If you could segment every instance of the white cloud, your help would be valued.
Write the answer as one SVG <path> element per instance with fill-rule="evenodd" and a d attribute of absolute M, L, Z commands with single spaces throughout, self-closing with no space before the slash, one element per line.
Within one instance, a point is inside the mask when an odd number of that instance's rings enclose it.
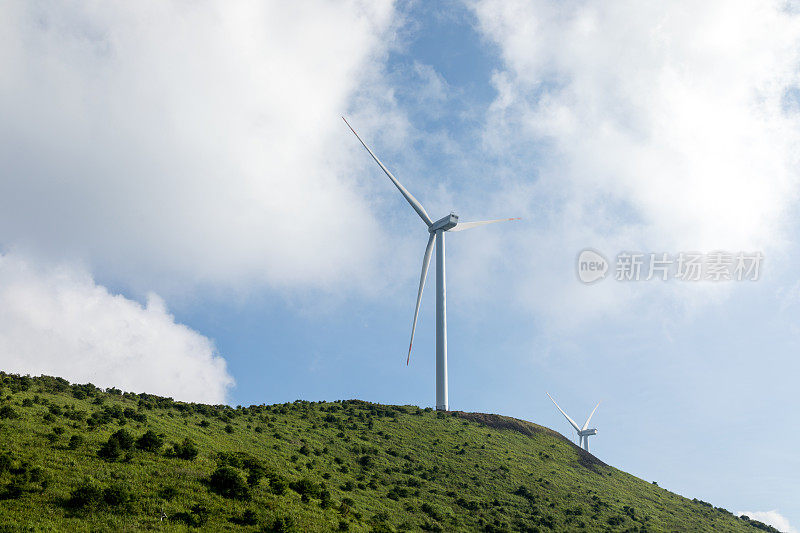
<path fill-rule="evenodd" d="M 192 3 L 136 2 L 80 3 L 48 6 L 21 1 L 4 2 L 0 11 L 0 184 L 0 243 L 51 261 L 78 257 L 104 276 L 141 289 L 180 283 L 206 283 L 218 286 L 333 287 L 348 279 L 359 279 L 374 258 L 376 228 L 366 184 L 360 182 L 347 158 L 356 152 L 361 163 L 364 155 L 339 119 L 356 95 L 371 92 L 391 35 L 392 6 L 390 1 L 230 2 L 206 0 Z"/>
<path fill-rule="evenodd" d="M 518 189 L 525 189 L 526 213 L 537 230 L 517 246 L 513 255 L 529 257 L 522 264 L 531 289 L 519 293 L 530 301 L 547 302 L 548 310 L 572 319 L 579 305 L 591 312 L 622 305 L 636 295 L 667 292 L 704 300 L 710 287 L 696 284 L 625 287 L 608 281 L 589 291 L 574 280 L 574 258 L 581 248 L 591 245 L 610 255 L 626 249 L 659 252 L 730 250 L 763 250 L 767 255 L 785 244 L 789 230 L 788 210 L 797 201 L 800 122 L 796 102 L 800 41 L 800 18 L 781 2 L 742 1 L 676 2 L 652 4 L 637 2 L 514 2 L 487 0 L 473 3 L 482 33 L 498 45 L 504 66 L 493 75 L 498 94 L 488 114 L 485 145 L 514 163 L 508 164 L 522 176 Z"/>
<path fill-rule="evenodd" d="M 776 510 L 772 510 L 770 511 L 759 511 L 761 512 L 745 511 L 737 512 L 736 515 L 739 516 L 745 515 L 751 519 L 757 520 L 774 527 L 784 533 L 797 533 L 797 530 L 790 525 L 789 521 Z"/>
<path fill-rule="evenodd" d="M 103 387 L 115 386 L 124 390 L 157 394 L 183 400 L 216 404 L 224 402 L 233 380 L 227 372 L 225 360 L 217 354 L 212 341 L 184 325 L 177 323 L 157 294 L 149 294 L 146 307 L 119 295 L 112 294 L 104 287 L 96 284 L 88 274 L 80 268 L 65 266 L 43 270 L 36 268 L 16 255 L 0 255 L 0 367 L 6 372 L 55 375 L 80 383 L 90 382 Z"/>

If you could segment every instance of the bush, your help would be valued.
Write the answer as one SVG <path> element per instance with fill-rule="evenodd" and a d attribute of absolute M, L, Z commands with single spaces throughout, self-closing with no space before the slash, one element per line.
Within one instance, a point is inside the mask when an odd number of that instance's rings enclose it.
<path fill-rule="evenodd" d="M 224 429 L 227 432 L 225 433 L 232 434 L 234 431 L 234 429 L 232 425 L 228 424 L 227 424 Z"/>
<path fill-rule="evenodd" d="M 158 452 L 163 444 L 163 438 L 150 429 L 136 440 L 136 447 L 142 450 L 152 452 Z"/>
<path fill-rule="evenodd" d="M 282 495 L 285 493 L 287 486 L 285 480 L 279 477 L 272 477 L 270 480 L 270 488 L 273 493 L 277 495 Z"/>
<path fill-rule="evenodd" d="M 271 526 L 271 531 L 277 533 L 286 533 L 294 531 L 294 524 L 293 520 L 291 516 L 279 515 L 275 517 Z"/>
<path fill-rule="evenodd" d="M 0 455 L 0 474 L 5 472 L 11 470 L 13 462 L 12 455 L 7 452 Z"/>
<path fill-rule="evenodd" d="M 71 436 L 68 445 L 69 449 L 74 450 L 80 447 L 84 442 L 84 436 L 76 434 Z"/>
<path fill-rule="evenodd" d="M 120 448 L 124 450 L 128 450 L 132 448 L 135 441 L 133 436 L 130 432 L 125 429 L 120 429 L 111 435 L 110 439 L 116 439 L 119 443 Z"/>
<path fill-rule="evenodd" d="M 435 520 L 441 520 L 442 514 L 438 508 L 431 504 L 426 502 L 421 505 L 421 510 Z"/>
<path fill-rule="evenodd" d="M 310 497 L 318 497 L 319 493 L 319 488 L 314 482 L 307 478 L 303 478 L 299 480 L 289 483 L 289 488 L 301 495 L 301 501 L 307 502 Z"/>
<path fill-rule="evenodd" d="M 0 419 L 12 419 L 17 418 L 17 414 L 15 410 L 9 405 L 4 405 L 0 410 Z"/>
<path fill-rule="evenodd" d="M 251 509 L 246 509 L 240 517 L 234 517 L 229 520 L 239 525 L 257 525 L 258 521 L 256 513 Z"/>
<path fill-rule="evenodd" d="M 0 499 L 16 499 L 21 497 L 24 492 L 25 484 L 23 480 L 15 476 L 4 488 L 0 495 Z"/>
<path fill-rule="evenodd" d="M 327 509 L 332 503 L 330 491 L 325 488 L 321 488 L 318 493 L 320 500 L 320 505 L 323 509 Z"/>
<path fill-rule="evenodd" d="M 120 457 L 122 452 L 118 440 L 110 438 L 107 442 L 103 444 L 98 452 L 98 455 L 103 458 L 109 460 L 115 460 Z"/>
<path fill-rule="evenodd" d="M 103 490 L 103 501 L 110 506 L 120 506 L 132 500 L 132 495 L 123 484 L 117 483 Z"/>
<path fill-rule="evenodd" d="M 138 422 L 143 424 L 146 423 L 147 418 L 145 413 L 139 412 L 129 407 L 123 410 L 124 417 Z"/>
<path fill-rule="evenodd" d="M 249 499 L 250 495 L 248 486 L 246 481 L 238 470 L 229 466 L 221 466 L 216 469 L 209 478 L 208 483 L 212 490 L 223 497 L 235 499 Z"/>
<path fill-rule="evenodd" d="M 183 522 L 189 526 L 196 527 L 202 527 L 207 522 L 210 511 L 206 505 L 201 503 L 195 503 L 188 512 L 184 511 L 176 514 L 172 517 L 177 521 Z"/>
<path fill-rule="evenodd" d="M 75 509 L 80 509 L 98 504 L 101 500 L 103 496 L 103 491 L 95 483 L 88 479 L 86 479 L 76 488 L 72 492 L 67 502 L 68 507 Z"/>
<path fill-rule="evenodd" d="M 198 450 L 195 443 L 190 438 L 185 438 L 182 443 L 173 443 L 171 449 L 166 453 L 170 456 L 188 460 L 194 460 L 198 454 Z"/>
<path fill-rule="evenodd" d="M 176 497 L 179 493 L 177 489 L 171 486 L 167 486 L 162 488 L 158 493 L 159 497 L 165 500 L 170 501 Z"/>

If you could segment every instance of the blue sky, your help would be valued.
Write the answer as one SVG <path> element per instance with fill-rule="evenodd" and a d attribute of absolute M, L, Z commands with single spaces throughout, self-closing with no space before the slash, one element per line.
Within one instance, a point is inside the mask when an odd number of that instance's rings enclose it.
<path fill-rule="evenodd" d="M 784 3 L 673 2 L 654 7 L 626 2 L 346 3 L 223 5 L 217 3 L 43 7 L 21 2 L 4 4 L 0 25 L 0 117 L 0 364 L 5 370 L 47 374 L 201 401 L 249 404 L 358 398 L 386 404 L 434 404 L 434 308 L 432 275 L 426 288 L 410 366 L 404 362 L 426 233 L 424 226 L 340 120 L 343 114 L 436 220 L 454 208 L 464 221 L 519 216 L 524 220 L 447 236 L 450 408 L 526 418 L 573 436 L 544 393 L 550 392 L 575 420 L 582 421 L 600 399 L 591 450 L 606 462 L 662 486 L 794 531 L 800 523 L 797 395 L 800 283 L 797 274 L 798 115 L 797 108 L 800 18 Z M 739 282 L 617 281 L 612 276 L 587 286 L 576 279 L 576 256 L 589 246 L 613 261 L 619 252 L 763 252 L 760 280 Z"/>

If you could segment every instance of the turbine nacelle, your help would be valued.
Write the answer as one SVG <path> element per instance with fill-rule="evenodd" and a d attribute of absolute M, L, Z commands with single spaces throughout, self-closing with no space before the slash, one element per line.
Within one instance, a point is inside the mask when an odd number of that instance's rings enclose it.
<path fill-rule="evenodd" d="M 583 437 L 585 436 L 596 435 L 597 433 L 597 429 L 592 428 L 594 429 L 590 429 L 578 431 L 578 435 Z"/>
<path fill-rule="evenodd" d="M 429 228 L 429 233 L 435 233 L 440 230 L 447 231 L 455 227 L 458 223 L 459 216 L 452 212 L 450 214 L 434 222 Z"/>

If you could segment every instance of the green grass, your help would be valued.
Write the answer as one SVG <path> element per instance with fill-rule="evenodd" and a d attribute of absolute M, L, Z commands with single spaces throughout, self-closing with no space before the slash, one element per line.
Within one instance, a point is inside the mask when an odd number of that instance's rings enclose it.
<path fill-rule="evenodd" d="M 606 465 L 548 428 L 506 417 L 455 412 L 441 413 L 412 406 L 386 406 L 355 400 L 328 403 L 296 402 L 290 404 L 236 408 L 183 403 L 160 397 L 100 390 L 91 385 L 71 385 L 60 378 L 30 378 L 0 373 L 0 531 L 184 531 L 188 529 L 268 531 L 734 531 L 777 531 L 757 522 L 740 519 L 705 502 L 687 499 Z M 98 456 L 112 434 L 123 428 L 136 440 L 149 429 L 164 439 L 162 447 L 150 440 L 150 452 L 134 447 L 120 451 L 117 459 Z M 180 458 L 185 439 L 195 444 L 198 453 L 194 459 Z"/>

